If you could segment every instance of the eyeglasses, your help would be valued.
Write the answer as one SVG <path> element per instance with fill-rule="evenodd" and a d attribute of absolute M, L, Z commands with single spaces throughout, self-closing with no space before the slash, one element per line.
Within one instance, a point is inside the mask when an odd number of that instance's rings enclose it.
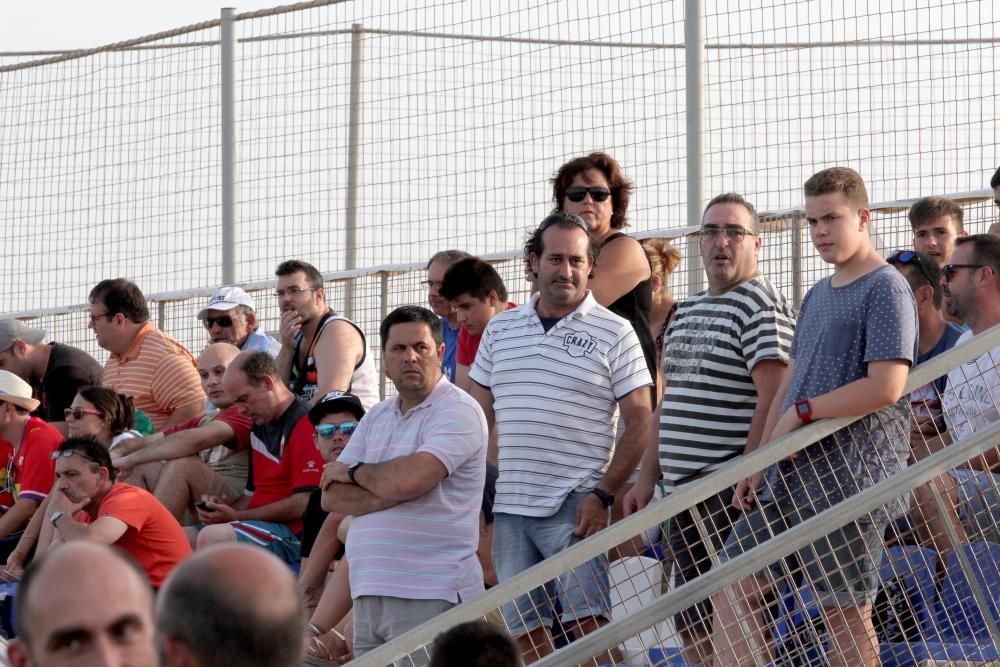
<path fill-rule="evenodd" d="M 297 297 L 303 293 L 316 291 L 316 288 L 302 288 L 297 286 L 293 286 L 286 289 L 279 289 L 275 290 L 274 295 L 279 298 L 283 298 L 286 295 L 293 298 Z"/>
<path fill-rule="evenodd" d="M 95 409 L 83 408 L 78 407 L 76 408 L 70 408 L 64 409 L 64 418 L 68 421 L 71 417 L 75 420 L 81 420 L 85 414 L 91 414 L 103 417 L 103 413 L 100 411 Z"/>
<path fill-rule="evenodd" d="M 954 275 L 958 269 L 966 268 L 975 269 L 982 268 L 987 265 L 979 264 L 947 264 L 942 268 L 942 272 L 946 280 L 950 281 L 953 279 Z"/>
<path fill-rule="evenodd" d="M 338 430 L 345 436 L 351 436 L 356 429 L 358 423 L 355 421 L 347 421 L 338 425 L 328 423 L 319 425 L 315 427 L 315 431 L 318 436 L 324 438 L 330 438 L 334 436 Z"/>
<path fill-rule="evenodd" d="M 927 281 L 933 286 L 935 286 L 936 281 L 930 276 L 919 256 L 917 252 L 910 250 L 899 250 L 891 254 L 886 261 L 891 264 L 915 265 Z"/>
<path fill-rule="evenodd" d="M 215 318 L 209 317 L 205 317 L 203 321 L 204 327 L 210 330 L 212 326 L 216 324 L 223 328 L 231 327 L 233 324 L 233 320 L 231 316 L 227 315 L 223 315 Z"/>
<path fill-rule="evenodd" d="M 586 222 L 578 215 L 559 212 L 554 212 L 545 218 L 540 224 L 536 232 L 539 236 L 547 229 L 552 226 L 558 224 L 569 224 L 578 226 L 589 234 L 591 234 Z"/>
<path fill-rule="evenodd" d="M 588 194 L 594 202 L 600 203 L 605 201 L 611 196 L 611 192 L 608 188 L 602 187 L 591 187 L 575 186 L 567 189 L 565 195 L 571 202 L 578 203 L 583 201 Z"/>
<path fill-rule="evenodd" d="M 51 460 L 55 461 L 61 458 L 68 458 L 75 454 L 94 463 L 101 464 L 96 459 L 77 449 L 67 449 L 65 450 L 61 450 L 53 451 L 50 455 Z"/>
<path fill-rule="evenodd" d="M 440 289 L 444 281 L 426 280 L 422 280 L 420 284 L 430 289 Z"/>
<path fill-rule="evenodd" d="M 730 241 L 741 241 L 747 236 L 757 236 L 754 232 L 742 227 L 729 227 L 721 228 L 712 226 L 702 227 L 699 233 L 702 240 L 709 241 L 715 241 L 723 235 Z"/>
<path fill-rule="evenodd" d="M 103 314 L 93 315 L 89 316 L 89 320 L 91 324 L 95 324 L 99 320 L 102 318 L 110 318 L 115 316 L 111 313 L 101 313 Z"/>

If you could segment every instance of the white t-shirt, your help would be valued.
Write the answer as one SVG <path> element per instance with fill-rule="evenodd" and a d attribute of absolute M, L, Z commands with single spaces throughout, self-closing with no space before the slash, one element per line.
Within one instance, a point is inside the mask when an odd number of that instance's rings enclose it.
<path fill-rule="evenodd" d="M 1000 348 L 995 348 L 949 373 L 947 388 L 941 400 L 948 429 L 953 441 L 961 440 L 978 430 L 997 421 L 1000 417 L 998 410 L 1000 403 Z M 958 340 L 955 347 L 963 345 L 973 337 L 972 330 L 966 330 Z"/>

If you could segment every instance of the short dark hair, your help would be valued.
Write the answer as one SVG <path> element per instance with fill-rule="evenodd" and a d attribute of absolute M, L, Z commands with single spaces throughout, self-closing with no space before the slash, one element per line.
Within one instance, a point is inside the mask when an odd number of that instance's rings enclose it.
<path fill-rule="evenodd" d="M 983 264 L 991 269 L 997 281 L 998 290 L 1000 287 L 1000 238 L 991 234 L 977 234 L 956 238 L 956 247 L 971 243 L 974 249 L 972 263 Z"/>
<path fill-rule="evenodd" d="M 846 167 L 832 167 L 816 173 L 807 180 L 804 185 L 804 196 L 809 197 L 814 197 L 832 193 L 842 193 L 851 204 L 860 208 L 868 208 L 868 195 L 864 181 L 858 172 Z"/>
<path fill-rule="evenodd" d="M 109 448 L 92 436 L 69 437 L 58 445 L 58 452 L 73 451 L 78 452 L 86 459 L 92 472 L 97 472 L 102 467 L 108 470 L 110 480 L 114 482 L 118 474 L 112 463 Z"/>
<path fill-rule="evenodd" d="M 522 662 L 519 648 L 510 635 L 499 628 L 483 620 L 477 620 L 460 624 L 437 636 L 433 642 L 429 667 L 521 667 Z"/>
<path fill-rule="evenodd" d="M 553 197 L 557 210 L 561 210 L 566 193 L 576 176 L 586 171 L 593 169 L 602 173 L 607 181 L 611 196 L 612 205 L 611 228 L 618 229 L 627 226 L 626 215 L 633 184 L 625 178 L 620 166 L 612 156 L 603 152 L 594 152 L 588 155 L 572 159 L 561 166 L 551 180 L 553 187 Z"/>
<path fill-rule="evenodd" d="M 913 262 L 904 263 L 890 256 L 889 263 L 897 267 L 907 267 L 904 275 L 913 292 L 925 285 L 930 285 L 933 289 L 933 301 L 935 308 L 940 309 L 943 297 L 943 289 L 941 285 L 941 270 L 937 262 L 926 254 L 913 251 Z"/>
<path fill-rule="evenodd" d="M 555 212 L 548 215 L 526 238 L 523 249 L 525 263 L 530 271 L 530 257 L 533 253 L 537 257 L 541 257 L 544 252 L 543 234 L 551 227 L 556 227 L 562 229 L 572 229 L 577 228 L 581 229 L 587 234 L 589 241 L 588 256 L 596 265 L 600 254 L 601 244 L 589 230 L 586 224 L 579 216 L 559 212 Z M 589 277 L 593 277 L 592 273 Z"/>
<path fill-rule="evenodd" d="M 121 313 L 133 323 L 142 324 L 149 320 L 149 312 L 146 300 L 142 292 L 135 283 L 124 278 L 102 280 L 89 292 L 89 302 L 93 304 L 100 301 L 106 309 L 106 315 L 111 316 Z"/>
<path fill-rule="evenodd" d="M 452 264 L 445 274 L 439 292 L 444 299 L 453 300 L 464 294 L 484 302 L 491 292 L 495 292 L 497 296 L 502 302 L 506 302 L 508 297 L 507 289 L 502 279 L 491 264 L 476 257 L 469 257 Z"/>
<path fill-rule="evenodd" d="M 322 275 L 317 268 L 309 263 L 302 260 L 292 259 L 294 260 L 287 260 L 279 264 L 274 274 L 279 277 L 290 275 L 301 272 L 305 275 L 306 281 L 312 289 L 316 290 L 323 289 L 324 283 Z"/>
<path fill-rule="evenodd" d="M 920 225 L 933 221 L 943 216 L 948 215 L 955 221 L 956 233 L 961 234 L 964 230 L 963 220 L 964 212 L 960 206 L 950 199 L 937 196 L 927 196 L 916 201 L 909 210 L 908 217 L 914 230 Z"/>
<path fill-rule="evenodd" d="M 1000 184 L 1000 168 L 998 168 L 990 180 L 990 184 L 991 188 L 997 188 Z"/>
<path fill-rule="evenodd" d="M 240 371 L 246 375 L 248 383 L 254 387 L 260 387 L 265 377 L 270 377 L 277 382 L 281 382 L 280 373 L 276 360 L 268 353 L 264 351 L 254 351 L 246 357 L 238 367 Z"/>
<path fill-rule="evenodd" d="M 711 207 L 720 204 L 730 203 L 739 205 L 745 208 L 751 217 L 751 232 L 760 233 L 760 221 L 759 216 L 754 206 L 741 195 L 736 193 L 723 193 L 712 198 L 705 207 L 703 211 L 703 219 Z"/>
<path fill-rule="evenodd" d="M 119 393 L 111 388 L 92 385 L 80 388 L 77 393 L 99 410 L 107 421 L 112 436 L 116 436 L 133 427 L 136 415 L 136 410 L 133 398 Z"/>
<path fill-rule="evenodd" d="M 379 331 L 382 351 L 386 349 L 389 333 L 392 326 L 399 324 L 413 322 L 426 324 L 436 345 L 440 346 L 444 342 L 441 322 L 438 316 L 426 308 L 414 305 L 397 307 L 382 320 Z"/>
<path fill-rule="evenodd" d="M 441 262 L 451 265 L 461 260 L 473 256 L 466 251 L 455 249 L 449 249 L 436 252 L 430 258 L 425 266 L 425 270 L 429 270 L 434 263 Z"/>

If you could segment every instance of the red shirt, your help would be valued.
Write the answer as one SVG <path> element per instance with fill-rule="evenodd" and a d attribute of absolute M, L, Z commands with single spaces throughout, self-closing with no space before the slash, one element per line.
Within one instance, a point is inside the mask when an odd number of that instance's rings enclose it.
<path fill-rule="evenodd" d="M 236 406 L 232 405 L 218 413 L 212 421 L 218 420 L 230 426 L 234 434 L 234 441 L 225 444 L 232 449 L 238 451 L 242 450 L 249 446 L 252 423 L 250 417 L 239 410 Z M 165 436 L 177 432 L 200 427 L 210 422 L 205 421 L 205 414 L 167 428 L 163 432 Z"/>
<path fill-rule="evenodd" d="M 146 572 L 153 587 L 158 589 L 176 565 L 192 553 L 189 542 L 180 524 L 158 500 L 147 491 L 123 482 L 116 482 L 98 507 L 97 516 L 93 517 L 82 511 L 74 517 L 82 523 L 89 524 L 104 516 L 112 516 L 129 526 L 126 531 L 113 545 L 126 551 Z"/>
<path fill-rule="evenodd" d="M 469 367 L 473 366 L 482 335 L 473 335 L 463 326 L 460 330 L 458 336 L 456 356 L 456 363 Z M 517 303 L 508 302 L 507 306 L 507 310 L 517 307 Z"/>
<path fill-rule="evenodd" d="M 40 502 L 44 500 L 52 488 L 55 477 L 55 463 L 51 458 L 51 453 L 56 450 L 64 438 L 60 432 L 46 422 L 36 417 L 29 417 L 25 425 L 20 445 L 16 452 L 11 443 L 0 438 L 0 457 L 5 467 L 0 472 L 0 510 L 5 512 L 21 497 L 32 499 Z"/>

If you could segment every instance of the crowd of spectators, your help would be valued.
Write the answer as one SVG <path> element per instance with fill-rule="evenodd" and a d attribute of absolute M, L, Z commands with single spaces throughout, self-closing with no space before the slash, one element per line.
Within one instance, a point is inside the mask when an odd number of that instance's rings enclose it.
<path fill-rule="evenodd" d="M 427 262 L 427 304 L 397 307 L 379 325 L 382 369 L 395 395 L 379 402 L 378 376 L 365 331 L 330 308 L 320 270 L 302 260 L 283 261 L 275 271 L 280 324 L 275 338 L 260 330 L 254 302 L 239 286 L 221 286 L 197 316 L 208 334 L 196 356 L 153 323 L 140 287 L 124 278 L 102 280 L 89 292 L 90 329 L 109 357 L 103 368 L 93 357 L 15 319 L 0 320 L 0 453 L 6 458 L 0 500 L 0 545 L 4 580 L 21 582 L 16 597 L 18 639 L 9 647 L 12 664 L 259 665 L 337 664 L 362 655 L 656 501 L 813 420 L 860 415 L 861 419 L 675 517 L 668 539 L 676 583 L 692 582 L 705 572 L 999 419 L 1000 353 L 996 349 L 904 396 L 908 370 L 1000 323 L 1000 238 L 965 231 L 962 208 L 944 197 L 923 197 L 909 209 L 914 244 L 883 258 L 872 242 L 867 190 L 859 173 L 841 166 L 819 171 L 804 184 L 805 218 L 818 256 L 834 270 L 809 290 L 798 310 L 757 268 L 766 233 L 754 205 L 734 192 L 713 197 L 704 210 L 698 242 L 708 288 L 678 302 L 668 286 L 681 254 L 663 238 L 638 241 L 624 233 L 633 185 L 610 154 L 594 153 L 567 161 L 552 178 L 554 210 L 525 238 L 524 261 L 532 297 L 518 306 L 493 265 L 458 249 L 437 252 Z M 878 566 L 890 527 L 901 526 L 944 556 L 965 541 L 999 539 L 996 449 L 915 489 L 913 504 L 902 497 L 835 531 L 797 556 L 827 620 L 831 664 L 875 666 L 879 649 L 871 618 Z M 644 547 L 616 548 L 507 603 L 491 622 L 458 625 L 412 662 L 433 665 L 529 663 L 610 622 L 610 561 Z M 771 650 L 765 599 L 788 569 L 778 562 L 675 616 L 688 664 L 753 665 Z M 1000 169 L 990 183 L 1000 207 Z M 613 649 L 597 660 L 617 662 Z"/>

